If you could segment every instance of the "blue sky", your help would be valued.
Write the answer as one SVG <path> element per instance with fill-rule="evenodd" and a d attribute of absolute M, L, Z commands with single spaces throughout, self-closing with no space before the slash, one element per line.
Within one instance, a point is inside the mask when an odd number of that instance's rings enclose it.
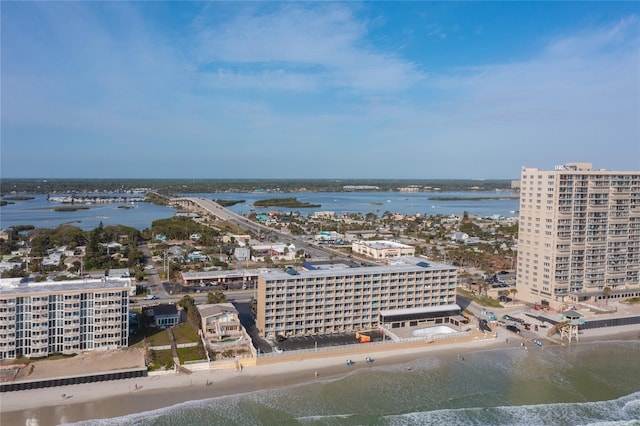
<path fill-rule="evenodd" d="M 174 178 L 518 178 L 521 166 L 549 169 L 564 162 L 591 162 L 598 168 L 640 171 L 640 2 L 364 2 L 3 2 L 1 7 L 1 177 Z"/>

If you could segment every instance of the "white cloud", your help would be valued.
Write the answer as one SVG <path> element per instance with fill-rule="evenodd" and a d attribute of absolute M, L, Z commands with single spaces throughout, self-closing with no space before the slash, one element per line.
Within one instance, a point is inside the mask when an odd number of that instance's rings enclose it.
<path fill-rule="evenodd" d="M 423 77 L 415 65 L 388 52 L 380 52 L 367 43 L 367 22 L 357 18 L 351 9 L 340 4 L 324 3 L 318 5 L 309 3 L 297 4 L 288 3 L 268 10 L 250 8 L 220 25 L 214 20 L 215 14 L 210 10 L 197 19 L 195 58 L 201 64 L 218 64 L 227 71 L 223 77 L 228 78 L 232 68 L 237 76 L 236 82 L 243 82 L 250 87 L 266 85 L 263 72 L 252 72 L 255 68 L 268 74 L 273 67 L 285 70 L 292 80 L 292 90 L 308 89 L 313 90 L 322 87 L 384 92 L 406 89 Z M 282 80 L 274 78 L 274 89 L 285 90 Z M 302 80 L 308 81 L 305 85 L 296 84 Z"/>

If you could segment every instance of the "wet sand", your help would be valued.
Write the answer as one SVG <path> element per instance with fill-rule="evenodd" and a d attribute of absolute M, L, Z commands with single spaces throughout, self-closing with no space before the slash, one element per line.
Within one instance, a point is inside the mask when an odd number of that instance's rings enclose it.
<path fill-rule="evenodd" d="M 344 355 L 331 357 L 327 352 L 327 357 L 244 367 L 241 373 L 233 370 L 209 370 L 186 375 L 173 374 L 115 381 L 3 393 L 0 397 L 0 425 L 33 425 L 44 426 L 85 420 L 116 417 L 163 408 L 184 402 L 290 386 L 318 380 L 326 380 L 342 377 L 356 369 L 395 364 L 402 364 L 432 356 L 454 357 L 474 352 L 519 346 L 522 339 L 511 336 L 509 345 L 503 338 L 498 339 L 475 340 L 454 344 L 426 345 L 422 347 L 381 352 L 364 351 L 359 355 L 350 356 L 356 364 L 347 367 Z M 628 326 L 588 331 L 580 336 L 580 343 L 599 341 L 620 340 L 635 340 L 639 338 L 640 326 Z M 368 355 L 375 359 L 371 365 L 364 360 Z"/>

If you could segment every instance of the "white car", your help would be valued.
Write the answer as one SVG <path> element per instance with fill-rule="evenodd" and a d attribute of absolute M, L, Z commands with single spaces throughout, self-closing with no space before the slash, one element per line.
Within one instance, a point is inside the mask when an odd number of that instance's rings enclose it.
<path fill-rule="evenodd" d="M 153 294 L 152 294 L 145 296 L 144 299 L 147 300 L 153 300 L 157 299 L 157 296 Z"/>

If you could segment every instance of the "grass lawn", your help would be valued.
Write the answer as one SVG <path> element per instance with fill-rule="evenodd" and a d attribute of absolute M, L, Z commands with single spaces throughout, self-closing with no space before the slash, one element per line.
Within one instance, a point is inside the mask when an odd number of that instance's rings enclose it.
<path fill-rule="evenodd" d="M 177 349 L 179 361 L 183 364 L 188 361 L 206 360 L 207 359 L 205 351 L 201 343 L 197 345 L 199 346 L 184 348 L 179 348 Z"/>
<path fill-rule="evenodd" d="M 196 331 L 192 325 L 188 322 L 176 326 L 172 329 L 176 344 L 188 343 L 195 342 L 199 342 L 200 339 Z"/>
<path fill-rule="evenodd" d="M 130 335 L 129 340 L 129 344 L 133 347 L 158 346 L 170 345 L 169 336 L 167 330 L 162 330 L 154 328 L 148 328 L 141 332 L 134 334 Z"/>
<path fill-rule="evenodd" d="M 500 302 L 492 298 L 484 296 L 479 296 L 475 295 L 470 292 L 463 289 L 457 288 L 457 292 L 463 296 L 470 299 L 474 301 L 482 306 L 494 308 L 502 308 L 503 306 Z"/>
<path fill-rule="evenodd" d="M 174 364 L 172 355 L 172 351 L 170 350 L 150 351 L 151 355 L 152 361 L 148 366 L 149 371 L 159 370 L 164 368 L 169 369 L 173 368 Z"/>

